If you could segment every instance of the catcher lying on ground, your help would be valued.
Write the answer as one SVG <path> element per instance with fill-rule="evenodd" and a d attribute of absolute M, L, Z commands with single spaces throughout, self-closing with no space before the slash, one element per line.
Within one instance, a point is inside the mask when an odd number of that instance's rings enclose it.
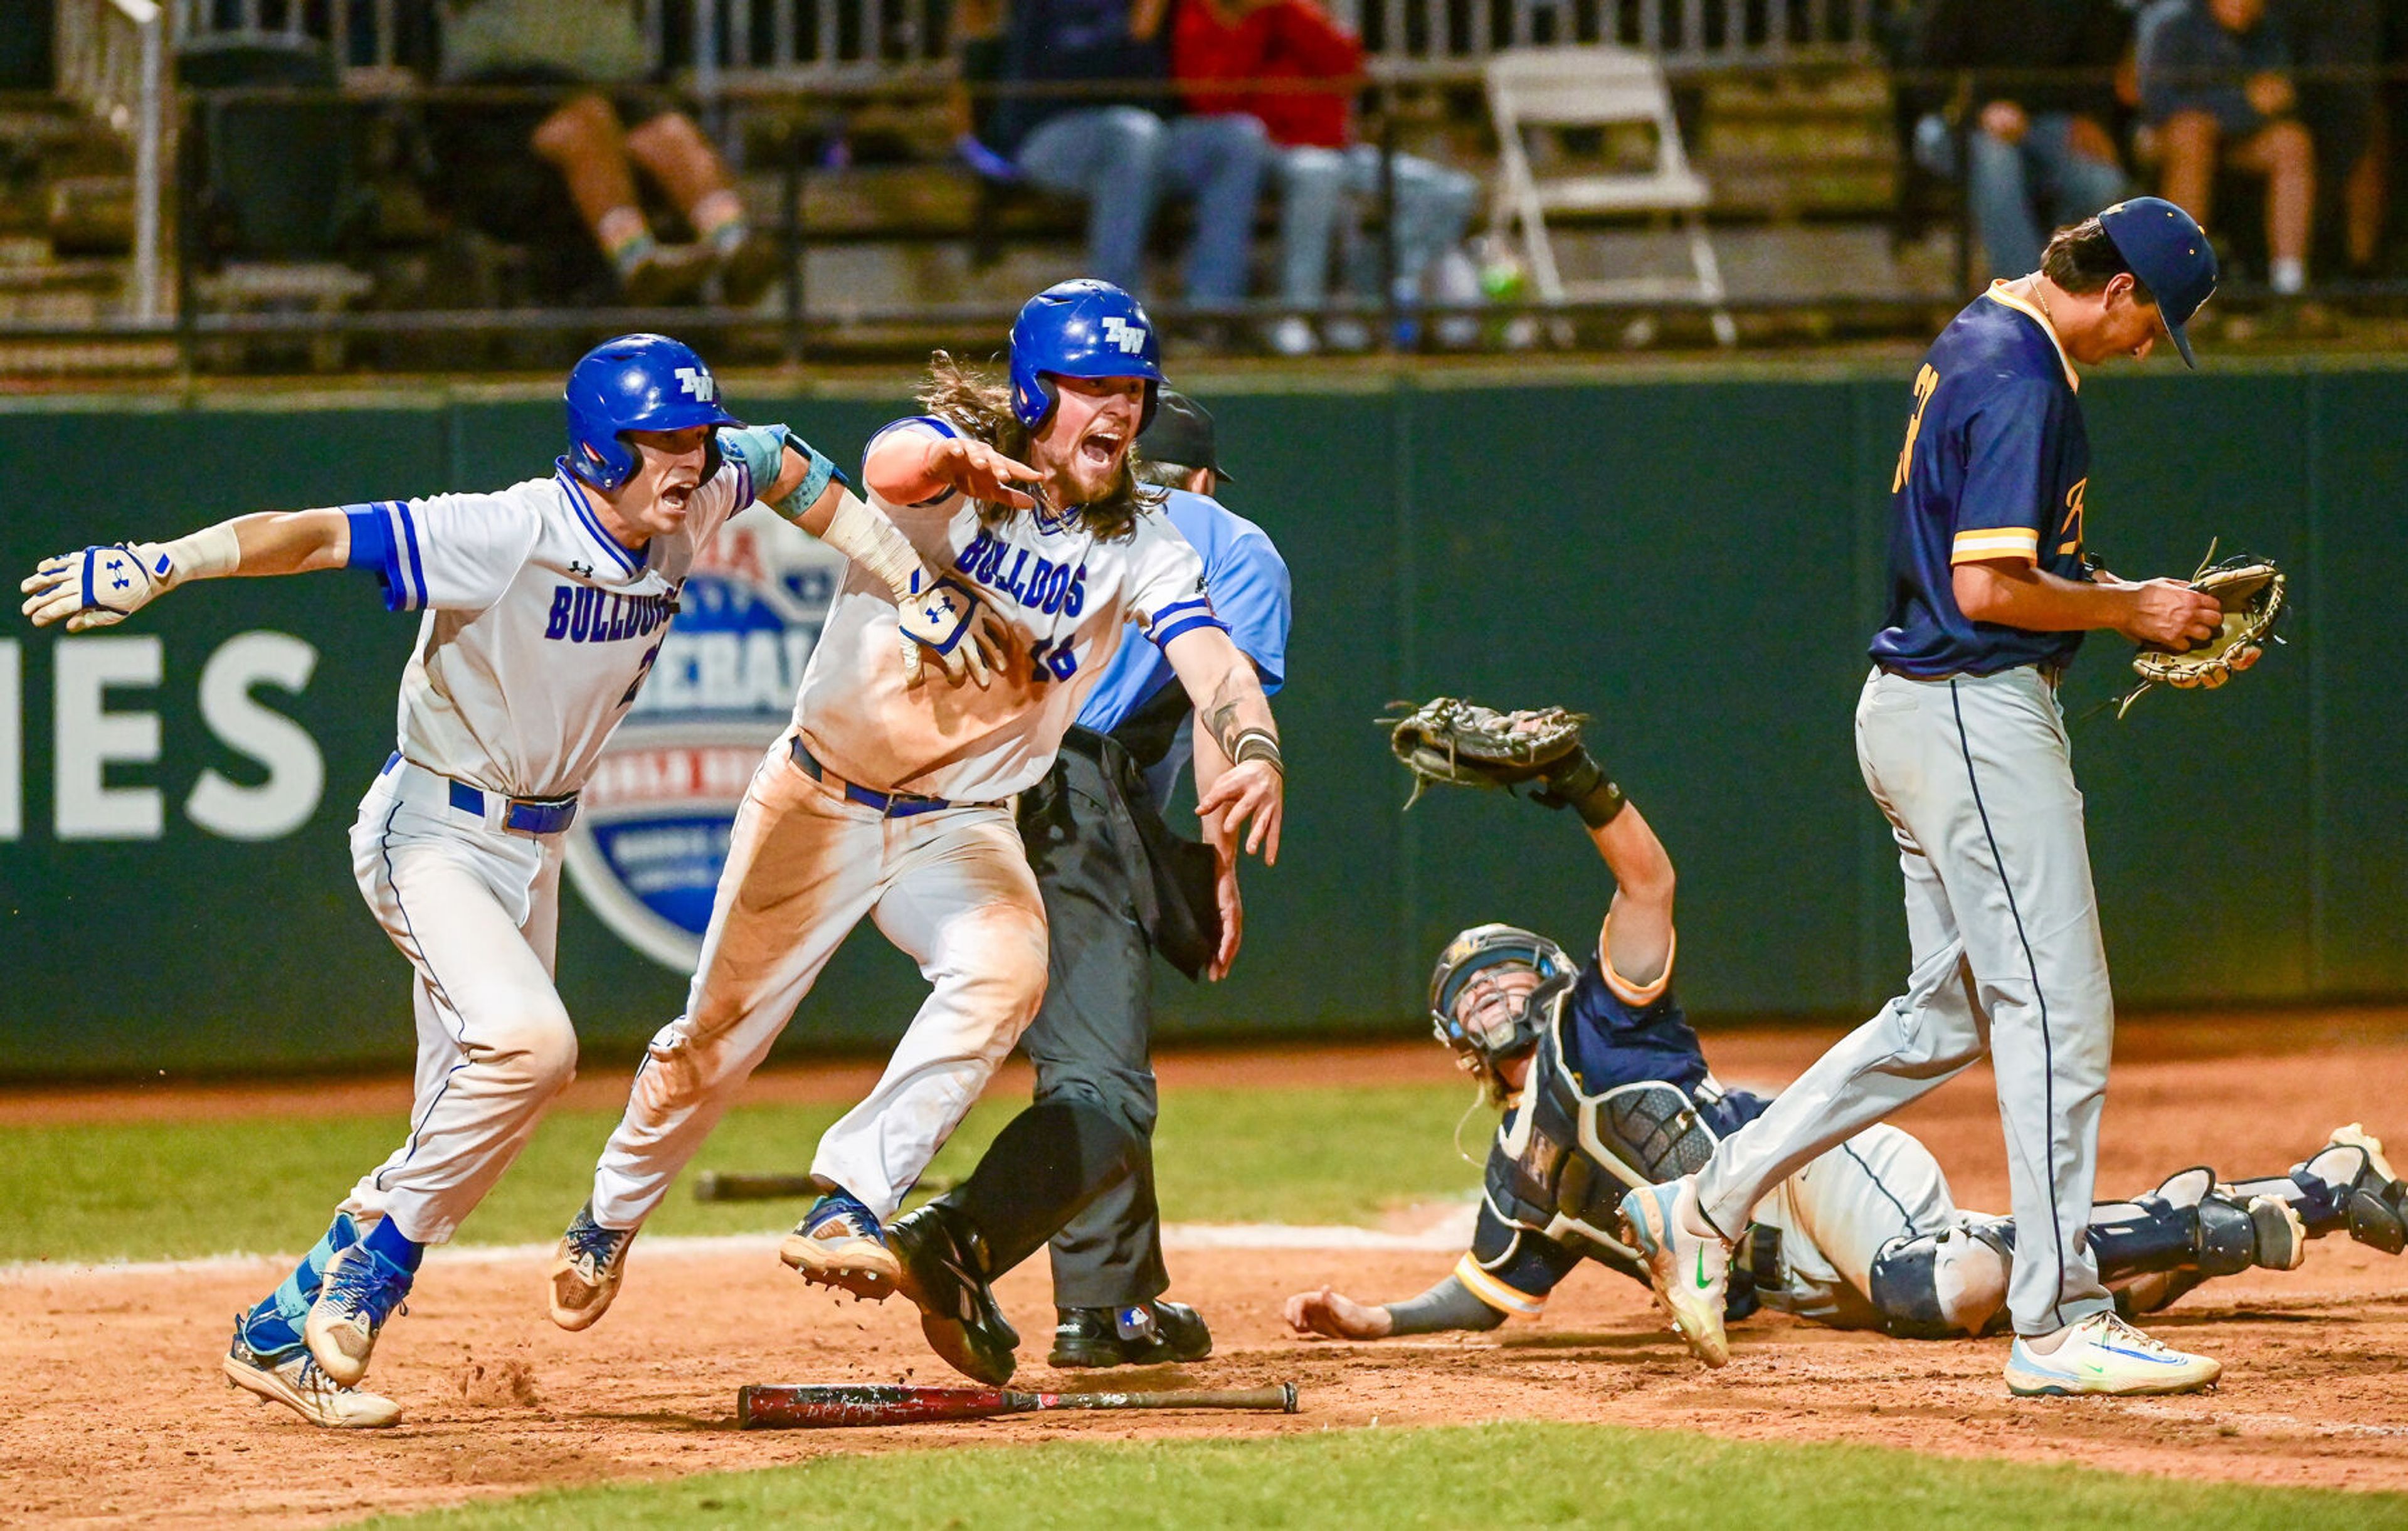
<path fill-rule="evenodd" d="M 1673 1179 L 1703 1163 L 1714 1140 L 1764 1109 L 1768 1099 L 1717 1083 L 1672 992 L 1674 867 L 1652 829 L 1582 747 L 1576 715 L 1560 712 L 1500 714 L 1443 699 L 1397 723 L 1396 749 L 1418 776 L 1461 784 L 1537 784 L 1541 799 L 1576 808 L 1617 884 L 1594 957 L 1580 967 L 1554 941 L 1496 923 L 1463 931 L 1440 953 L 1429 992 L 1435 1032 L 1505 1110 L 1488 1158 L 1473 1246 L 1446 1279 L 1410 1300 L 1367 1305 L 1326 1287 L 1289 1297 L 1284 1315 L 1297 1332 L 1355 1339 L 1496 1326 L 1511 1315 L 1541 1313 L 1551 1290 L 1585 1258 L 1647 1282 L 1615 1211 L 1627 1188 Z M 1911 1134 L 1885 1124 L 1870 1128 L 1805 1166 L 1756 1209 L 1728 1290 L 1728 1319 L 1764 1306 L 1839 1327 L 1879 1328 L 1899 1338 L 1947 1338 L 2001 1327 L 2015 1233 L 2012 1220 L 1957 1209 L 1937 1160 Z M 2350 1125 L 2288 1174 L 2226 1185 L 2205 1167 L 2178 1172 L 2152 1193 L 2096 1208 L 2089 1234 L 2104 1277 L 2127 1313 L 2156 1310 L 2212 1277 L 2300 1265 L 2309 1239 L 2344 1229 L 2361 1242 L 2399 1254 L 2408 1235 L 2408 1195 L 2374 1139 Z"/>

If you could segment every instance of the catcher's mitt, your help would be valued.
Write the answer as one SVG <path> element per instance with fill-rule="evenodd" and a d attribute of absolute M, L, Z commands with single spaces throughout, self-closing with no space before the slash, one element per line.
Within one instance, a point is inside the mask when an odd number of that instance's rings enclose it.
<path fill-rule="evenodd" d="M 2149 644 L 2137 650 L 2131 665 L 2141 682 L 2123 697 L 2116 713 L 2120 719 L 2142 694 L 2159 684 L 2184 689 L 2219 687 L 2256 660 L 2258 651 L 2272 636 L 2272 630 L 2285 607 L 2286 577 L 2272 561 L 2242 556 L 2216 563 L 2204 563 L 2189 582 L 2199 591 L 2217 596 L 2224 613 L 2219 634 L 2178 653 Z"/>
<path fill-rule="evenodd" d="M 1589 717 L 1559 708 L 1501 711 L 1443 695 L 1419 706 L 1400 701 L 1391 705 L 1405 711 L 1375 721 L 1391 729 L 1391 749 L 1416 779 L 1409 808 L 1430 783 L 1510 789 L 1515 784 L 1546 777 L 1582 752 L 1581 729 Z"/>

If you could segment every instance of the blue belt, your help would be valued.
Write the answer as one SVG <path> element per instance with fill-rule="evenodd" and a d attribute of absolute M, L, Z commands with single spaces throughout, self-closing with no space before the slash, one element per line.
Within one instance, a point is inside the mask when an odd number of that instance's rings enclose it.
<path fill-rule="evenodd" d="M 790 752 L 796 766 L 814 780 L 840 789 L 846 800 L 870 808 L 889 818 L 907 817 L 956 806 L 947 799 L 907 793 L 888 794 L 833 777 L 810 751 L 798 735 L 790 739 Z"/>
<path fill-rule="evenodd" d="M 573 823 L 579 808 L 575 794 L 564 798 L 540 800 L 535 799 L 503 798 L 505 806 L 500 827 L 509 832 L 538 837 L 566 831 Z M 487 814 L 488 794 L 472 785 L 447 778 L 451 808 L 485 821 Z M 397 751 L 389 759 L 380 775 L 390 773 L 404 761 Z"/>

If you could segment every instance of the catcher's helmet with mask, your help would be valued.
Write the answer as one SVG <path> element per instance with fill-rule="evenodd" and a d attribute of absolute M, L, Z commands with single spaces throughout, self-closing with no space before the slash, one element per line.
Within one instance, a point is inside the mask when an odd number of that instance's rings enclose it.
<path fill-rule="evenodd" d="M 1457 1056 L 1459 1066 L 1492 1082 L 1498 1080 L 1498 1065 L 1532 1050 L 1557 996 L 1568 991 L 1578 976 L 1578 967 L 1559 944 L 1531 931 L 1501 923 L 1489 923 L 1465 930 L 1454 937 L 1441 952 L 1431 978 L 1428 1004 L 1435 1036 Z M 1539 984 L 1515 1006 L 1475 1028 L 1456 1017 L 1455 1009 L 1467 987 L 1479 974 L 1508 965 L 1527 967 L 1537 974 Z"/>

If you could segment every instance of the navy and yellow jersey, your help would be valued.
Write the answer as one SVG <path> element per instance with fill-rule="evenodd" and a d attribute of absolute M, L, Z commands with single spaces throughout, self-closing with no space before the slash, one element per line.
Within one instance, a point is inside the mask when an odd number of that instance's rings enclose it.
<path fill-rule="evenodd" d="M 1691 1095 L 1709 1074 L 1700 1046 L 1671 988 L 1670 980 L 1678 941 L 1668 953 L 1664 971 L 1649 985 L 1635 985 L 1612 970 L 1604 952 L 1601 934 L 1600 950 L 1583 969 L 1564 1000 L 1562 1037 L 1564 1059 L 1585 1094 L 1597 1095 L 1623 1084 L 1654 1080 L 1667 1080 Z"/>
<path fill-rule="evenodd" d="M 2028 664 L 2057 669 L 2070 663 L 2083 638 L 2080 633 L 2040 632 L 1966 619 L 1953 594 L 1953 569 L 1956 564 L 1995 560 L 2019 561 L 2069 579 L 2085 579 L 2083 520 L 2089 451 L 2075 373 L 2045 315 L 1996 281 L 1987 293 L 1966 308 L 1934 342 L 1914 382 L 1914 408 L 1893 478 L 1887 612 L 1869 651 L 1875 664 L 1916 679 L 1993 674 Z"/>
<path fill-rule="evenodd" d="M 1522 1093 L 1510 1101 L 1491 1150 L 1472 1246 L 1459 1261 L 1454 1275 L 1480 1300 L 1506 1314 L 1540 1314 L 1553 1288 L 1585 1258 L 1645 1281 L 1645 1269 L 1621 1246 L 1567 1229 L 1570 1223 L 1606 1234 L 1615 1227 L 1613 1209 L 1627 1187 L 1617 1171 L 1596 1164 L 1580 1143 L 1563 1101 L 1573 1095 L 1595 1098 L 1627 1085 L 1665 1080 L 1698 1103 L 1700 1115 L 1717 1138 L 1727 1137 L 1769 1104 L 1762 1097 L 1713 1086 L 1698 1039 L 1671 989 L 1670 953 L 1665 972 L 1652 984 L 1635 985 L 1612 969 L 1600 947 L 1564 997 L 1554 1023 L 1544 1029 Z M 1737 1294 L 1733 1303 L 1742 1311 L 1753 1309 L 1753 1297 Z M 1552 1078 L 1570 1090 L 1541 1088 Z"/>

